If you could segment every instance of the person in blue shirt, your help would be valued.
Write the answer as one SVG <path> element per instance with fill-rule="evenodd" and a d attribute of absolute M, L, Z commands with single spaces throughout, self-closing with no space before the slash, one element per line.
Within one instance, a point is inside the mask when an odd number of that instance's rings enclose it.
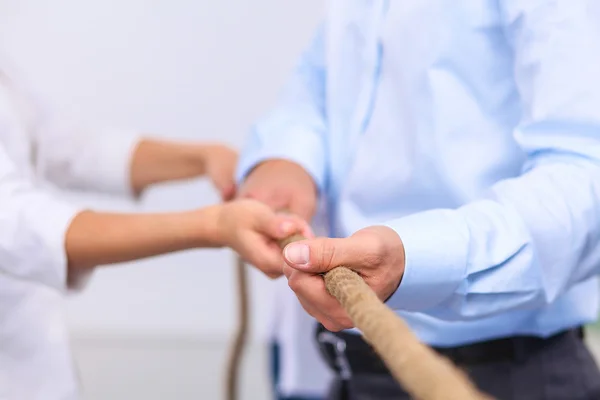
<path fill-rule="evenodd" d="M 594 321 L 598 313 L 598 276 L 600 265 L 600 4 L 595 0 L 550 1 L 544 0 L 383 1 L 333 0 L 329 5 L 327 15 L 272 111 L 253 127 L 238 168 L 241 196 L 251 197 L 310 219 L 319 199 L 327 203 L 330 239 L 317 239 L 291 244 L 285 250 L 286 264 L 283 271 L 303 307 L 320 322 L 319 337 L 328 331 L 345 344 L 350 373 L 342 379 L 330 344 L 320 343 L 325 358 L 336 373 L 329 399 L 404 399 L 406 395 L 360 337 L 337 302 L 327 294 L 320 274 L 341 263 L 358 271 L 381 298 L 405 320 L 420 339 L 465 369 L 480 389 L 500 399 L 600 399 L 600 373 L 582 338 L 582 325 Z"/>

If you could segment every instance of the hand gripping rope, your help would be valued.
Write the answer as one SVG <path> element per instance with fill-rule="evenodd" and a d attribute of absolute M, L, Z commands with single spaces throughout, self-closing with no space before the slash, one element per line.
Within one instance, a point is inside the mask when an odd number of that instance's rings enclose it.
<path fill-rule="evenodd" d="M 374 348 L 394 377 L 415 400 L 492 400 L 489 396 L 478 391 L 465 374 L 456 367 L 447 359 L 419 341 L 404 321 L 393 311 L 384 304 L 357 273 L 341 265 L 323 275 L 328 292 L 338 300 L 354 324 L 361 332 L 365 340 Z M 240 321 L 229 367 L 227 394 L 227 400 L 236 400 L 236 385 L 239 364 L 247 327 L 248 310 L 246 273 L 243 264 L 240 260 L 238 264 L 238 277 L 240 300 Z M 296 234 L 280 243 L 282 249 L 288 244 L 305 238 Z"/>

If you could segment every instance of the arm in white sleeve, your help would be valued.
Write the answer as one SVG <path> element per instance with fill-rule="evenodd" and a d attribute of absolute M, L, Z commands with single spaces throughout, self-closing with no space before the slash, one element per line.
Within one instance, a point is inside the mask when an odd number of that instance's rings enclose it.
<path fill-rule="evenodd" d="M 489 196 L 454 210 L 434 210 L 391 221 L 387 224 L 398 232 L 404 243 L 406 255 L 406 270 L 399 288 L 388 302 L 393 308 L 428 313 L 444 319 L 465 319 L 485 317 L 509 310 L 542 307 L 551 303 L 575 285 L 600 273 L 600 34 L 598 8 L 593 0 L 550 1 L 502 0 L 501 4 L 506 22 L 507 35 L 514 48 L 515 76 L 523 107 L 522 120 L 514 136 L 529 158 L 521 176 L 499 182 L 491 188 Z"/>
<path fill-rule="evenodd" d="M 131 164 L 134 153 L 140 140 L 138 133 L 133 131 L 113 129 L 89 129 L 83 126 L 65 121 L 58 122 L 51 116 L 44 115 L 33 139 L 35 147 L 34 162 L 38 175 L 64 189 L 72 189 L 127 196 L 134 196 L 131 181 Z"/>
<path fill-rule="evenodd" d="M 35 91 L 27 84 L 28 80 L 6 59 L 2 57 L 2 67 L 9 75 L 3 74 L 5 89 L 9 90 L 21 117 L 28 122 L 27 132 L 30 136 L 29 140 L 33 146 L 32 159 L 37 175 L 64 189 L 75 189 L 125 195 L 133 195 L 130 172 L 132 157 L 140 138 L 137 132 L 112 129 L 89 129 L 63 117 L 60 121 Z"/>
<path fill-rule="evenodd" d="M 66 288 L 67 262 L 65 247 L 66 232 L 72 220 L 80 210 L 33 187 L 31 183 L 22 177 L 10 160 L 2 146 L 0 148 L 0 273 L 13 276 L 19 279 L 33 281 L 62 290 Z"/>
<path fill-rule="evenodd" d="M 70 119 L 58 117 L 44 101 L 26 84 L 27 80 L 18 74 L 13 68 L 7 82 L 7 88 L 11 90 L 13 96 L 30 125 L 28 130 L 33 147 L 33 162 L 37 175 L 64 189 L 74 189 L 124 195 L 133 195 L 131 184 L 131 160 L 141 138 L 137 132 L 119 129 L 89 129 Z"/>
<path fill-rule="evenodd" d="M 324 59 L 324 51 L 323 25 L 318 30 L 310 46 L 305 52 L 286 86 L 275 109 L 254 126 L 238 164 L 237 177 L 239 182 L 260 162 L 270 159 L 285 159 L 298 163 L 312 176 L 319 190 L 323 189 L 325 179 L 326 161 L 325 86 L 326 69 Z"/>

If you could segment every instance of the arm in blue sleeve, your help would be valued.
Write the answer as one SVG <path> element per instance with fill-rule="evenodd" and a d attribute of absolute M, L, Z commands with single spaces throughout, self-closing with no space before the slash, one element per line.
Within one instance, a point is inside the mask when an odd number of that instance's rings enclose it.
<path fill-rule="evenodd" d="M 454 210 L 434 210 L 391 221 L 387 224 L 398 232 L 405 246 L 406 268 L 400 287 L 388 302 L 392 308 L 423 312 L 448 320 L 479 318 L 515 309 L 537 308 L 550 304 L 572 287 L 598 274 L 600 267 L 600 42 L 597 0 L 549 1 L 503 0 L 501 4 L 506 22 L 507 36 L 514 49 L 515 77 L 523 106 L 522 120 L 515 132 L 515 138 L 529 158 L 520 177 L 497 182 L 486 197 Z"/>
<path fill-rule="evenodd" d="M 285 159 L 298 163 L 311 175 L 320 191 L 324 188 L 326 161 L 325 82 L 326 72 L 324 60 L 324 27 L 320 26 L 311 44 L 302 56 L 291 78 L 285 87 L 276 107 L 264 118 L 253 127 L 248 141 L 241 154 L 236 176 L 239 183 L 260 162 L 270 159 Z"/>

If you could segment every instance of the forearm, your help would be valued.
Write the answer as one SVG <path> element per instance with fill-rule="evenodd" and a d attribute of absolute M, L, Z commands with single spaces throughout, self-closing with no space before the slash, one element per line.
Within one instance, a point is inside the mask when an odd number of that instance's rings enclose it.
<path fill-rule="evenodd" d="M 131 183 L 133 191 L 137 194 L 141 193 L 144 189 L 151 185 L 163 182 L 170 181 L 187 179 L 206 174 L 206 156 L 202 156 L 209 150 L 210 145 L 203 145 L 175 142 L 144 139 L 139 144 L 133 156 L 131 164 Z"/>
<path fill-rule="evenodd" d="M 67 232 L 65 245 L 70 273 L 85 270 L 96 266 L 124 262 L 197 247 L 215 247 L 220 245 L 217 228 L 217 207 L 209 207 L 198 211 L 157 214 L 116 214 L 85 211 L 75 217 Z"/>

